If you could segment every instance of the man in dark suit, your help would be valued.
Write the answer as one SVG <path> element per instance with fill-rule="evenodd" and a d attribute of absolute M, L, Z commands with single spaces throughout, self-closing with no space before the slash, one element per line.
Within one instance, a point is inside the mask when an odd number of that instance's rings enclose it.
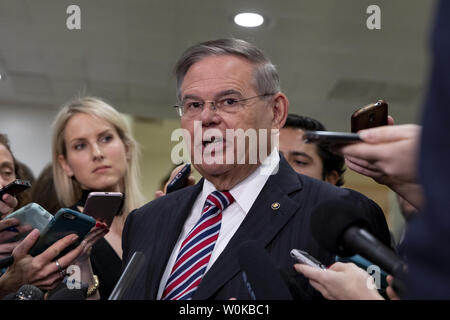
<path fill-rule="evenodd" d="M 135 251 L 143 251 L 147 258 L 145 268 L 125 297 L 131 299 L 251 299 L 243 280 L 237 257 L 241 243 L 247 240 L 256 240 L 267 250 L 283 275 L 294 298 L 313 298 L 321 295 L 311 288 L 305 278 L 294 271 L 289 252 L 292 248 L 305 250 L 328 266 L 334 261 L 334 256 L 317 245 L 309 229 L 311 215 L 316 205 L 327 199 L 338 198 L 352 202 L 372 223 L 382 241 L 389 244 L 389 233 L 382 211 L 376 204 L 357 192 L 337 187 L 296 173 L 279 153 L 272 142 L 273 134 L 285 125 L 288 109 L 288 100 L 280 90 L 278 75 L 275 68 L 259 49 L 245 41 L 234 39 L 222 39 L 198 44 L 186 50 L 177 64 L 176 69 L 181 126 L 185 131 L 193 165 L 204 178 L 194 185 L 158 198 L 130 214 L 126 222 L 123 235 L 123 258 L 125 264 Z M 246 133 L 243 145 L 238 142 L 241 133 Z"/>

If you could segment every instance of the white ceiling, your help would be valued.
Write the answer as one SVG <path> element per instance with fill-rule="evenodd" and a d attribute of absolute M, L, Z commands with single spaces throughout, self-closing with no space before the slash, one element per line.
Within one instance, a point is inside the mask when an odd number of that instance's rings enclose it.
<path fill-rule="evenodd" d="M 142 117 L 175 118 L 176 114 L 170 106 L 175 103 L 175 82 L 172 68 L 184 49 L 198 42 L 223 37 L 238 37 L 254 43 L 264 50 L 278 67 L 283 89 L 290 101 L 290 112 L 317 117 L 331 130 L 349 130 L 349 118 L 354 109 L 383 97 L 390 103 L 390 112 L 399 123 L 417 122 L 428 68 L 428 35 L 435 1 L 415 1 L 413 5 L 407 0 L 376 1 L 381 9 L 381 30 L 367 30 L 366 25 L 366 9 L 374 1 L 358 0 L 308 0 L 213 0 L 76 0 L 0 0 L 0 73 L 6 73 L 7 79 L 0 81 L 0 105 L 56 108 L 66 100 L 78 94 L 93 94 L 106 98 L 121 111 Z M 268 22 L 260 28 L 248 29 L 236 26 L 232 21 L 233 14 L 247 10 L 256 11 L 265 16 Z M 69 31 L 66 27 L 66 9 L 72 3 L 81 7 L 81 30 Z"/>

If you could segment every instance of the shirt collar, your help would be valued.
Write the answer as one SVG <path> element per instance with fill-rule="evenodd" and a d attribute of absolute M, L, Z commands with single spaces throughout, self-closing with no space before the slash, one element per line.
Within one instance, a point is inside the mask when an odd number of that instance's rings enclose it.
<path fill-rule="evenodd" d="M 277 173 L 280 160 L 278 151 L 275 147 L 271 153 L 253 173 L 244 180 L 235 186 L 229 191 L 237 203 L 241 208 L 247 214 L 270 176 Z M 208 195 L 216 189 L 212 183 L 205 178 L 202 193 L 205 201 Z"/>

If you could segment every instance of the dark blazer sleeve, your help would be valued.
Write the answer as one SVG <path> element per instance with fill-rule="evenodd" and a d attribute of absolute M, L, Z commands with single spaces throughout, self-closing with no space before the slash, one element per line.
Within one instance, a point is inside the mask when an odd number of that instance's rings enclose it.
<path fill-rule="evenodd" d="M 121 269 L 124 269 L 128 262 L 131 257 L 131 255 L 129 251 L 129 243 L 130 225 L 132 225 L 132 222 L 135 210 L 133 210 L 128 216 L 125 222 L 123 231 L 122 236 L 122 246 L 123 254 L 122 258 L 123 264 L 123 268 Z"/>

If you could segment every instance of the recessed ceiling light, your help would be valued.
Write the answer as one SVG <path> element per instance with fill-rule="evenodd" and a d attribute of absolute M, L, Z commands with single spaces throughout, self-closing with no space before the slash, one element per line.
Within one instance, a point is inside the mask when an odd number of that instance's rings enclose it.
<path fill-rule="evenodd" d="M 234 22 L 239 25 L 245 27 L 255 27 L 259 26 L 264 23 L 264 19 L 260 14 L 252 13 L 239 13 L 241 14 L 237 14 L 234 18 Z"/>

